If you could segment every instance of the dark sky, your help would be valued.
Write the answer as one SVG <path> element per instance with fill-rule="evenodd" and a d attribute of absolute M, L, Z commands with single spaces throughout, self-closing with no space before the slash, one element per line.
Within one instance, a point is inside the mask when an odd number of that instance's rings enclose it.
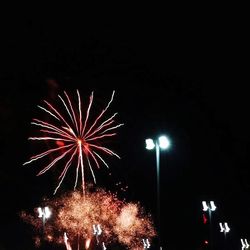
<path fill-rule="evenodd" d="M 91 91 L 95 91 L 95 97 L 100 106 L 105 105 L 109 99 L 113 89 L 117 91 L 110 111 L 119 113 L 118 120 L 124 123 L 112 146 L 121 156 L 122 160 L 111 160 L 112 177 L 97 172 L 98 184 L 115 191 L 115 184 L 120 181 L 122 186 L 128 185 L 127 193 L 123 193 L 118 190 L 119 195 L 133 201 L 140 201 L 147 211 L 156 216 L 156 181 L 155 154 L 145 150 L 144 139 L 165 133 L 171 137 L 173 146 L 168 152 L 161 153 L 161 217 L 163 249 L 201 249 L 202 241 L 208 237 L 205 227 L 202 223 L 201 201 L 214 199 L 218 207 L 214 219 L 214 239 L 218 249 L 222 249 L 223 238 L 219 232 L 218 221 L 227 221 L 232 228 L 227 240 L 227 249 L 240 249 L 240 237 L 250 237 L 249 221 L 250 189 L 249 153 L 250 139 L 248 117 L 249 113 L 248 70 L 246 62 L 247 55 L 246 36 L 241 21 L 235 22 L 230 19 L 213 22 L 209 19 L 200 20 L 188 18 L 180 21 L 164 18 L 152 21 L 141 21 L 130 24 L 126 22 L 109 25 L 101 23 L 95 24 L 81 20 L 55 19 L 11 18 L 6 22 L 1 24 L 1 39 L 0 46 L 1 56 L 0 87 L 1 147 L 0 156 L 1 214 L 0 249 L 6 250 L 13 249 L 32 249 L 32 231 L 18 217 L 19 211 L 37 206 L 44 196 L 51 196 L 55 186 L 55 177 L 52 172 L 40 177 L 35 176 L 38 170 L 34 165 L 24 169 L 22 165 L 32 154 L 32 145 L 26 140 L 32 133 L 30 122 L 33 117 L 39 114 L 36 106 L 43 99 L 53 100 L 55 95 L 65 90 L 72 94 L 78 88 L 83 99 L 88 100 Z M 67 185 L 65 189 L 69 190 L 74 187 Z"/>

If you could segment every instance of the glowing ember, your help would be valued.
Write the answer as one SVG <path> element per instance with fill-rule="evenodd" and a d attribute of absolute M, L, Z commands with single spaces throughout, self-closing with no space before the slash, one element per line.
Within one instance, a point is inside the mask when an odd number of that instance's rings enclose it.
<path fill-rule="evenodd" d="M 44 235 L 43 240 L 52 241 L 65 244 L 67 250 L 77 248 L 81 243 L 81 247 L 89 248 L 93 244 L 99 244 L 104 246 L 112 242 L 117 242 L 130 248 L 131 249 L 143 249 L 143 239 L 152 239 L 156 234 L 150 216 L 145 214 L 139 204 L 129 203 L 120 200 L 114 195 L 99 188 L 96 192 L 88 193 L 84 196 L 78 192 L 73 192 L 68 194 L 61 198 L 52 200 L 46 203 L 56 212 L 47 222 L 43 229 Z M 31 224 L 36 228 L 38 233 L 42 227 L 42 222 L 39 223 L 40 218 L 29 215 L 23 212 L 21 216 L 27 222 Z M 62 235 L 64 236 L 62 241 Z"/>
<path fill-rule="evenodd" d="M 37 175 L 41 175 L 49 170 L 61 160 L 65 159 L 64 167 L 59 177 L 59 182 L 54 193 L 56 193 L 64 179 L 68 170 L 73 163 L 76 167 L 75 189 L 78 183 L 79 171 L 81 172 L 82 185 L 83 193 L 85 193 L 85 171 L 84 167 L 88 166 L 91 172 L 94 182 L 96 182 L 94 172 L 92 166 L 93 162 L 99 169 L 101 163 L 108 167 L 108 165 L 103 158 L 103 154 L 119 157 L 117 154 L 108 148 L 103 146 L 103 139 L 114 136 L 117 134 L 113 131 L 124 124 L 114 125 L 116 113 L 104 119 L 105 114 L 113 100 L 114 92 L 113 92 L 110 100 L 107 105 L 93 121 L 89 123 L 90 117 L 90 111 L 93 101 L 93 91 L 90 97 L 89 103 L 84 119 L 82 116 L 82 108 L 80 95 L 77 90 L 78 104 L 75 108 L 71 101 L 71 100 L 66 92 L 64 92 L 64 98 L 59 95 L 59 97 L 65 109 L 63 114 L 56 107 L 44 100 L 45 106 L 38 106 L 41 110 L 47 113 L 54 121 L 48 122 L 38 119 L 33 119 L 31 124 L 40 128 L 41 136 L 33 137 L 29 137 L 29 140 L 53 142 L 52 148 L 36 155 L 32 156 L 29 161 L 25 162 L 23 165 L 31 163 L 42 158 L 52 156 L 52 161 L 41 170 Z"/>

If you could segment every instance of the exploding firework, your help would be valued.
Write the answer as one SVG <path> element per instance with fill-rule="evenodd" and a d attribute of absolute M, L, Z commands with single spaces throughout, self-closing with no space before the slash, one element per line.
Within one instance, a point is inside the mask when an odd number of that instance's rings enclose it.
<path fill-rule="evenodd" d="M 125 202 L 118 199 L 114 194 L 100 189 L 94 192 L 89 192 L 84 196 L 79 192 L 74 192 L 67 194 L 60 198 L 55 198 L 46 204 L 51 207 L 54 215 L 49 219 L 43 229 L 43 240 L 50 241 L 66 245 L 66 249 L 76 249 L 83 246 L 83 241 L 86 250 L 90 245 L 97 244 L 105 249 L 105 245 L 112 244 L 116 242 L 131 249 L 143 249 L 143 239 L 151 239 L 156 235 L 150 215 L 145 214 L 143 208 L 138 204 Z M 22 217 L 24 220 L 35 227 L 37 232 L 41 231 L 42 223 L 35 217 L 23 212 Z M 40 237 L 35 237 L 36 241 L 41 242 Z"/>
<path fill-rule="evenodd" d="M 131 204 L 131 203 L 122 207 L 122 208 L 116 220 L 114 227 L 114 231 L 118 238 L 119 242 L 123 243 L 125 245 L 131 246 L 131 245 L 136 247 L 138 244 L 138 238 L 142 239 L 146 236 L 144 232 L 149 232 L 149 236 L 152 232 L 152 226 L 147 219 L 143 218 L 139 207 L 138 204 Z M 136 235 L 138 237 L 135 237 L 135 233 Z"/>
<path fill-rule="evenodd" d="M 77 89 L 78 105 L 72 105 L 74 104 L 66 92 L 64 92 L 64 97 L 58 95 L 65 112 L 59 112 L 59 109 L 44 99 L 44 106 L 37 106 L 43 111 L 47 113 L 53 121 L 49 122 L 34 118 L 31 124 L 37 126 L 42 134 L 41 136 L 33 137 L 29 137 L 29 140 L 38 141 L 45 141 L 54 143 L 50 149 L 33 156 L 26 162 L 23 165 L 29 164 L 42 158 L 53 156 L 49 159 L 53 159 L 36 175 L 41 175 L 48 171 L 60 161 L 64 159 L 64 167 L 59 177 L 59 182 L 53 194 L 55 194 L 63 181 L 70 166 L 74 164 L 76 167 L 76 173 L 74 189 L 76 188 L 78 181 L 80 171 L 83 192 L 85 195 L 85 166 L 88 166 L 92 175 L 94 181 L 96 184 L 96 180 L 93 168 L 93 164 L 99 168 L 101 163 L 108 167 L 108 165 L 102 156 L 106 154 L 120 158 L 115 152 L 108 148 L 103 146 L 103 138 L 112 137 L 116 135 L 115 130 L 124 124 L 116 124 L 114 119 L 117 113 L 104 118 L 109 107 L 113 100 L 114 90 L 110 100 L 107 105 L 91 123 L 90 120 L 90 112 L 93 101 L 93 91 L 91 94 L 85 116 L 82 115 L 81 97 Z"/>

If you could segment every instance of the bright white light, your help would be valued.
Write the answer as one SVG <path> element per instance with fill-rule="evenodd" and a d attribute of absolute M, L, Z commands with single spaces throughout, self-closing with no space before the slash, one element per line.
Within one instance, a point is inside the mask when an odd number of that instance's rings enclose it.
<path fill-rule="evenodd" d="M 223 227 L 223 223 L 219 223 L 220 228 L 220 232 L 224 232 L 227 233 L 231 230 L 230 229 L 226 221 L 224 224 L 224 225 Z"/>
<path fill-rule="evenodd" d="M 102 246 L 103 250 L 106 250 L 107 249 L 104 242 L 102 242 Z"/>
<path fill-rule="evenodd" d="M 43 212 L 41 207 L 38 207 L 37 211 L 38 209 L 38 217 L 41 218 L 43 217 Z"/>
<path fill-rule="evenodd" d="M 97 226 L 97 232 L 98 230 L 97 235 L 101 235 L 102 231 L 102 230 L 99 224 Z"/>
<path fill-rule="evenodd" d="M 148 239 L 144 239 L 142 240 L 143 242 L 143 248 L 145 249 L 149 249 L 150 247 L 150 243 Z"/>
<path fill-rule="evenodd" d="M 210 207 L 211 211 L 215 211 L 216 209 L 216 205 L 215 207 L 214 201 L 210 201 Z"/>
<path fill-rule="evenodd" d="M 68 238 L 66 232 L 64 232 L 64 242 L 67 250 L 72 250 L 72 249 L 68 241 Z"/>
<path fill-rule="evenodd" d="M 44 210 L 44 215 L 47 220 L 51 215 L 52 214 L 49 208 L 50 207 L 45 207 Z"/>
<path fill-rule="evenodd" d="M 155 145 L 154 141 L 151 139 L 147 139 L 145 140 L 146 144 L 146 149 L 150 150 L 154 149 Z"/>
<path fill-rule="evenodd" d="M 97 236 L 101 235 L 102 231 L 102 230 L 99 224 L 97 225 L 93 225 L 93 231 L 94 235 L 98 235 Z"/>
<path fill-rule="evenodd" d="M 206 210 L 215 211 L 217 207 L 215 205 L 214 201 L 210 201 L 210 206 L 208 205 L 206 201 L 202 201 L 203 209 L 203 211 L 208 211 Z"/>
<path fill-rule="evenodd" d="M 245 246 L 243 239 L 240 239 L 242 246 L 242 250 L 246 247 Z"/>
<path fill-rule="evenodd" d="M 248 245 L 247 239 L 243 239 L 245 240 L 241 239 L 242 246 L 242 250 L 247 249 L 249 249 L 249 243 Z"/>
<path fill-rule="evenodd" d="M 50 207 L 45 207 L 43 210 L 40 206 L 37 210 L 38 210 L 38 216 L 39 218 L 43 218 L 44 217 L 46 219 L 48 219 L 51 215 L 52 214 L 49 208 Z"/>
<path fill-rule="evenodd" d="M 230 230 L 230 229 L 227 223 L 226 222 L 224 223 L 225 227 L 225 231 L 227 234 Z"/>
<path fill-rule="evenodd" d="M 169 139 L 165 136 L 160 136 L 159 139 L 159 145 L 161 149 L 168 149 L 170 147 L 170 143 Z"/>
<path fill-rule="evenodd" d="M 250 245 L 249 244 L 247 241 L 247 239 L 245 239 L 245 244 L 247 249 L 248 249 Z"/>
<path fill-rule="evenodd" d="M 96 235 L 97 233 L 96 225 L 93 225 L 93 234 Z"/>
<path fill-rule="evenodd" d="M 224 226 L 223 228 L 222 223 L 219 223 L 220 228 L 220 232 L 223 232 L 224 230 Z"/>
<path fill-rule="evenodd" d="M 202 201 L 203 209 L 203 211 L 207 211 L 209 208 L 206 203 L 206 201 Z"/>

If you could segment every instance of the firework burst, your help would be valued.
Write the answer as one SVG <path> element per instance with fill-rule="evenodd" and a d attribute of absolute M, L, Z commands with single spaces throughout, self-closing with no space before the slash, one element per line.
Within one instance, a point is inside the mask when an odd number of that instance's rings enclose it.
<path fill-rule="evenodd" d="M 77 89 L 77 95 L 78 105 L 72 105 L 74 104 L 66 92 L 64 92 L 64 96 L 58 96 L 64 109 L 64 113 L 61 112 L 53 105 L 44 99 L 44 106 L 37 106 L 43 111 L 47 113 L 53 121 L 49 122 L 39 119 L 33 119 L 31 124 L 36 126 L 42 134 L 41 136 L 33 137 L 29 137 L 29 140 L 36 141 L 45 141 L 54 142 L 53 146 L 49 149 L 31 157 L 29 161 L 26 162 L 22 165 L 26 165 L 38 160 L 52 155 L 52 161 L 47 164 L 37 175 L 41 175 L 48 171 L 60 161 L 64 159 L 64 167 L 59 177 L 59 181 L 54 193 L 55 194 L 66 176 L 68 170 L 73 163 L 76 167 L 76 173 L 74 190 L 77 186 L 80 171 L 83 194 L 85 194 L 85 168 L 87 165 L 91 172 L 94 181 L 96 184 L 96 180 L 93 168 L 93 164 L 99 168 L 101 163 L 107 167 L 109 166 L 103 158 L 104 154 L 120 158 L 115 152 L 108 148 L 103 146 L 103 139 L 115 136 L 116 134 L 115 130 L 124 124 L 116 124 L 114 119 L 117 113 L 114 114 L 104 119 L 105 114 L 113 100 L 114 94 L 116 92 L 113 91 L 111 98 L 107 105 L 94 120 L 93 122 L 90 122 L 90 112 L 93 101 L 93 92 L 91 93 L 88 106 L 85 115 L 82 114 L 82 107 L 80 94 Z"/>
<path fill-rule="evenodd" d="M 151 216 L 146 214 L 141 206 L 137 203 L 128 203 L 117 198 L 117 196 L 102 189 L 99 189 L 94 192 L 89 192 L 84 196 L 79 192 L 75 191 L 58 198 L 46 202 L 46 205 L 52 208 L 53 216 L 49 219 L 44 227 L 39 218 L 23 212 L 21 216 L 28 223 L 33 225 L 38 233 L 43 227 L 44 233 L 42 239 L 37 236 L 35 239 L 38 243 L 44 240 L 55 243 L 64 244 L 67 250 L 78 249 L 84 244 L 87 250 L 87 246 L 95 244 L 101 245 L 118 243 L 131 249 L 143 249 L 143 238 L 151 240 L 156 234 L 152 221 Z"/>

